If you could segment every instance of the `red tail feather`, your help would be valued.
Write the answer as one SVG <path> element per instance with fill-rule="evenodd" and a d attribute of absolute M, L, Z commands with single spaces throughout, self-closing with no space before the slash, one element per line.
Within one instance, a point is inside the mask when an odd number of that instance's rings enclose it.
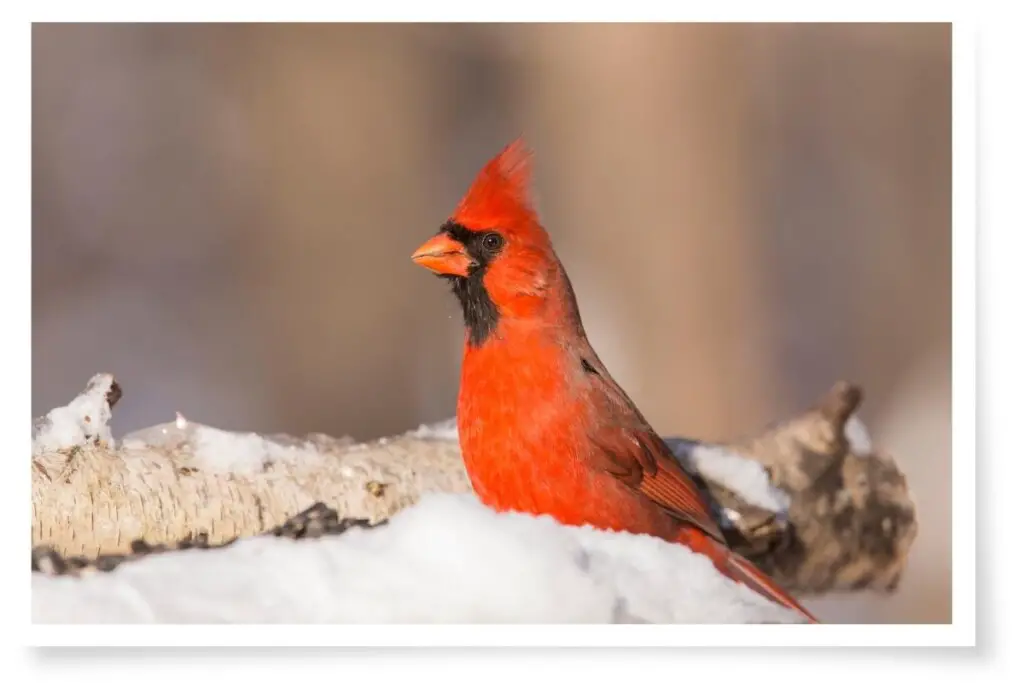
<path fill-rule="evenodd" d="M 789 608 L 800 612 L 813 623 L 819 623 L 816 618 L 765 574 L 749 561 L 734 552 L 727 551 L 727 557 L 723 571 L 731 578 L 749 587 L 770 599 Z"/>
<path fill-rule="evenodd" d="M 820 623 L 813 615 L 769 577 L 748 560 L 696 529 L 688 528 L 682 532 L 680 541 L 693 550 L 708 556 L 719 570 L 728 577 L 750 588 L 772 601 L 801 613 L 813 623 Z"/>

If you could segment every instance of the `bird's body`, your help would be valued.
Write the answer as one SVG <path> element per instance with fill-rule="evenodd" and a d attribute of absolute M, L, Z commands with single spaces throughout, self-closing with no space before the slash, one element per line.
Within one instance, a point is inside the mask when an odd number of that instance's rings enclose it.
<path fill-rule="evenodd" d="M 476 493 L 484 503 L 496 509 L 551 515 L 562 523 L 670 537 L 677 525 L 657 506 L 637 496 L 605 472 L 591 466 L 588 450 L 593 446 L 589 433 L 595 421 L 606 421 L 610 416 L 599 414 L 602 401 L 592 401 L 605 391 L 600 374 L 606 372 L 585 338 L 567 339 L 559 327 L 532 320 L 503 319 L 498 325 L 490 344 L 468 348 L 464 354 L 457 413 L 458 431 L 468 475 Z M 589 358 L 592 370 L 585 368 L 581 358 Z M 537 458 L 538 453 L 559 454 L 555 457 Z"/>
<path fill-rule="evenodd" d="M 466 337 L 457 412 L 460 446 L 474 492 L 490 508 L 550 516 L 565 524 L 650 535 L 685 545 L 709 557 L 721 572 L 775 601 L 812 616 L 749 562 L 730 551 L 705 499 L 667 447 L 603 365 L 587 339 L 571 283 L 529 201 L 527 191 L 529 175 L 527 150 L 517 141 L 486 165 L 448 223 L 413 256 L 416 261 L 449 279 L 463 309 Z"/>

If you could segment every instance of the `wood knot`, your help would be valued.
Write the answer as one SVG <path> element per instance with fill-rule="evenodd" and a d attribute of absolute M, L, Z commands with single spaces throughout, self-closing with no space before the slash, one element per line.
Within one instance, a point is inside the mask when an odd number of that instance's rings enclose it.
<path fill-rule="evenodd" d="M 382 498 L 385 494 L 387 488 L 387 484 L 374 480 L 370 480 L 365 485 L 365 490 L 371 495 L 376 498 Z"/>
<path fill-rule="evenodd" d="M 835 384 L 819 403 L 818 411 L 825 419 L 840 431 L 860 405 L 863 399 L 863 391 L 858 385 L 842 380 Z"/>
<path fill-rule="evenodd" d="M 111 385 L 106 394 L 106 399 L 108 406 L 112 409 L 122 397 L 123 393 L 122 388 L 116 380 L 112 380 Z"/>

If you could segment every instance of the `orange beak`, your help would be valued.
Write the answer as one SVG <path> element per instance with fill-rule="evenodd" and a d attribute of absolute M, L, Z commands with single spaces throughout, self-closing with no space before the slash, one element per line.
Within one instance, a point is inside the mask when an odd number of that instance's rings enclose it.
<path fill-rule="evenodd" d="M 413 261 L 439 275 L 468 276 L 470 267 L 474 264 L 474 260 L 469 256 L 464 245 L 445 233 L 439 233 L 419 247 L 412 255 Z"/>

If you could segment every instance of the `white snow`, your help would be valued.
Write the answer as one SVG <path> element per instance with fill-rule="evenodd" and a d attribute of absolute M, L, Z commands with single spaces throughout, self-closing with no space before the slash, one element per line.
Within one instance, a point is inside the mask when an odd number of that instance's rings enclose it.
<path fill-rule="evenodd" d="M 178 411 L 175 421 L 155 425 L 134 431 L 124 436 L 121 441 L 122 447 L 129 449 L 142 448 L 149 446 L 168 448 L 179 448 L 191 442 L 194 437 L 194 430 L 199 426 L 190 422 Z"/>
<path fill-rule="evenodd" d="M 113 375 L 104 373 L 92 377 L 84 391 L 77 396 L 67 405 L 53 409 L 45 416 L 34 423 L 33 446 L 33 454 L 78 446 L 83 446 L 98 439 L 113 445 L 114 441 L 109 425 L 111 409 L 106 398 L 114 381 Z"/>
<path fill-rule="evenodd" d="M 873 451 L 873 446 L 871 438 L 866 425 L 856 415 L 852 415 L 846 423 L 844 433 L 852 452 L 857 455 L 870 455 Z"/>
<path fill-rule="evenodd" d="M 32 574 L 33 621 L 37 623 L 536 623 L 720 623 L 803 622 L 803 616 L 775 604 L 718 573 L 707 559 L 681 546 L 650 537 L 563 526 L 546 517 L 495 513 L 469 495 L 431 494 L 394 516 L 388 525 L 372 530 L 353 529 L 341 535 L 301 541 L 269 537 L 247 538 L 223 549 L 182 551 L 151 556 L 121 565 L 111 573 L 97 573 L 77 578 Z"/>
<path fill-rule="evenodd" d="M 724 519 L 720 521 L 725 525 L 733 527 L 742 519 L 742 515 L 736 510 L 729 508 L 722 508 L 722 514 L 724 515 Z"/>
<path fill-rule="evenodd" d="M 121 444 L 128 449 L 154 446 L 178 449 L 192 453 L 196 466 L 218 472 L 247 473 L 259 472 L 265 465 L 278 461 L 293 462 L 302 458 L 322 457 L 322 451 L 319 445 L 310 441 L 282 435 L 264 435 L 253 432 L 235 432 L 190 422 L 179 411 L 174 422 L 164 423 L 133 432 L 124 437 Z M 336 444 L 348 444 L 346 439 L 327 439 Z"/>
<path fill-rule="evenodd" d="M 443 421 L 431 424 L 422 424 L 416 430 L 409 432 L 409 436 L 416 438 L 458 441 L 457 421 L 454 417 Z"/>
<path fill-rule="evenodd" d="M 196 427 L 194 437 L 195 457 L 202 466 L 215 470 L 229 472 L 251 472 L 258 471 L 265 465 L 278 461 L 295 461 L 301 458 L 319 458 L 320 454 L 317 448 L 311 444 L 289 444 L 277 443 L 269 438 L 256 433 L 244 433 L 227 431 L 205 426 Z"/>
<path fill-rule="evenodd" d="M 741 456 L 724 447 L 680 439 L 665 439 L 686 469 L 698 472 L 705 478 L 724 486 L 744 499 L 747 503 L 777 514 L 785 513 L 791 501 L 785 492 L 771 484 L 767 470 L 758 462 Z"/>

